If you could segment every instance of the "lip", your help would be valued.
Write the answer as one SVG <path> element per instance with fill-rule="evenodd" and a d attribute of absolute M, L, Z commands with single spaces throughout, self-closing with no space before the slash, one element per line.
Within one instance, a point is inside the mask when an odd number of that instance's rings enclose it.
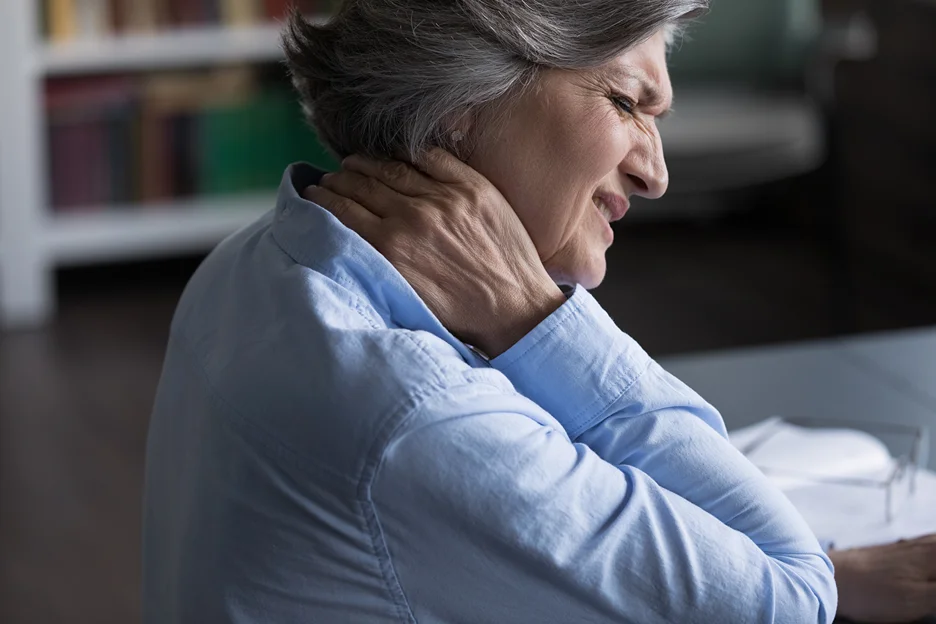
<path fill-rule="evenodd" d="M 615 222 L 623 218 L 629 209 L 629 201 L 625 197 L 609 192 L 600 191 L 594 196 L 599 199 L 607 206 L 611 213 L 611 222 Z"/>

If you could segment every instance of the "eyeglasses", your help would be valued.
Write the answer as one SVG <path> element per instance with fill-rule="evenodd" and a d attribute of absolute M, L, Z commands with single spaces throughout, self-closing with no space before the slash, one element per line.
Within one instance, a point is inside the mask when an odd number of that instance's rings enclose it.
<path fill-rule="evenodd" d="M 917 472 L 926 464 L 929 448 L 929 436 L 925 427 L 896 424 L 884 424 L 859 421 L 812 418 L 776 418 L 752 440 L 740 449 L 762 472 L 775 481 L 793 482 L 816 486 L 820 485 L 847 488 L 861 488 L 872 489 L 883 496 L 884 518 L 887 523 L 891 523 L 905 504 L 916 492 Z M 817 430 L 849 430 L 865 432 L 883 443 L 890 453 L 887 465 L 870 476 L 862 474 L 858 476 L 824 473 L 806 466 L 793 468 L 764 465 L 758 459 L 755 451 L 766 449 L 770 440 L 776 440 L 778 435 L 790 429 L 784 425 Z M 851 458 L 841 457 L 845 463 Z"/>

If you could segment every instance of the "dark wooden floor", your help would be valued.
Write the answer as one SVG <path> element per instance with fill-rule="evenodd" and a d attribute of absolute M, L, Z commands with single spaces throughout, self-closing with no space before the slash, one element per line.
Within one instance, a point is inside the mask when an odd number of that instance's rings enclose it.
<path fill-rule="evenodd" d="M 169 262 L 73 271 L 60 276 L 61 310 L 56 322 L 40 332 L 0 334 L 0 622 L 7 624 L 59 623 L 125 623 L 138 621 L 140 565 L 140 501 L 145 432 L 173 306 L 197 258 Z M 610 278 L 596 294 L 622 327 L 636 336 L 653 355 L 811 338 L 840 332 L 936 323 L 936 302 L 913 286 L 871 270 L 862 272 L 849 304 L 843 305 L 841 277 L 830 270 L 826 248 L 793 229 L 744 218 L 693 225 L 635 225 L 622 228 L 609 260 Z"/>

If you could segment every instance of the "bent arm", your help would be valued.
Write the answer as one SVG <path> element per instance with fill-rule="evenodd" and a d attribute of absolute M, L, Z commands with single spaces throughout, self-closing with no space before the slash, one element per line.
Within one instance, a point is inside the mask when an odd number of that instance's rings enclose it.
<path fill-rule="evenodd" d="M 505 374 L 520 392 L 541 406 L 560 422 L 572 440 L 590 447 L 600 458 L 622 470 L 639 469 L 664 489 L 678 495 L 752 541 L 762 552 L 784 560 L 811 562 L 803 567 L 803 582 L 827 608 L 830 620 L 834 612 L 836 596 L 831 564 L 808 527 L 787 499 L 742 455 L 728 443 L 724 424 L 718 412 L 688 387 L 660 367 L 628 336 L 622 332 L 586 290 L 578 288 L 563 306 L 503 355 L 491 362 L 493 366 Z"/>
<path fill-rule="evenodd" d="M 818 551 L 791 555 L 765 551 L 746 536 L 631 466 L 612 466 L 584 444 L 571 442 L 564 432 L 548 425 L 554 421 L 533 402 L 495 387 L 476 383 L 449 389 L 427 399 L 387 447 L 370 493 L 399 585 L 418 621 L 655 622 L 828 622 L 834 611 L 834 591 L 824 557 Z"/>

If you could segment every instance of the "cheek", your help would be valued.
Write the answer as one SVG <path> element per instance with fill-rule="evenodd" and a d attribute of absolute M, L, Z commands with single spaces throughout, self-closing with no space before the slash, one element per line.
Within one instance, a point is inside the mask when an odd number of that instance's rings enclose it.
<path fill-rule="evenodd" d="M 548 259 L 567 246 L 577 244 L 579 230 L 592 226 L 589 212 L 593 210 L 591 197 L 603 179 L 613 172 L 623 156 L 624 139 L 619 118 L 610 109 L 602 108 L 600 98 L 586 100 L 554 98 L 547 103 L 539 103 L 526 109 L 525 114 L 512 117 L 499 131 L 483 137 L 468 163 L 497 187 L 514 209 L 530 236 L 541 258 Z"/>
<path fill-rule="evenodd" d="M 530 207 L 530 219 L 524 221 L 542 256 L 547 257 L 555 253 L 565 245 L 575 243 L 576 233 L 584 227 L 594 226 L 591 220 L 593 208 L 592 197 L 603 181 L 613 174 L 624 153 L 624 137 L 620 129 L 620 120 L 609 114 L 579 115 L 574 125 L 556 118 L 548 120 L 540 127 L 552 129 L 547 133 L 539 132 L 544 139 L 543 153 L 548 156 L 537 172 L 535 187 L 530 195 L 536 197 L 536 204 Z"/>
<path fill-rule="evenodd" d="M 620 187 L 618 182 L 611 181 L 616 174 L 617 167 L 626 152 L 626 138 L 621 130 L 620 120 L 615 116 L 605 114 L 580 125 L 574 132 L 566 132 L 560 137 L 562 149 L 557 149 L 555 161 L 562 171 L 557 171 L 543 184 L 551 189 L 553 201 L 548 204 L 552 213 L 551 245 L 555 251 L 567 244 L 577 244 L 580 237 L 575 236 L 585 230 L 590 234 L 594 234 L 596 221 L 592 199 L 597 189 L 607 182 L 612 189 Z"/>

